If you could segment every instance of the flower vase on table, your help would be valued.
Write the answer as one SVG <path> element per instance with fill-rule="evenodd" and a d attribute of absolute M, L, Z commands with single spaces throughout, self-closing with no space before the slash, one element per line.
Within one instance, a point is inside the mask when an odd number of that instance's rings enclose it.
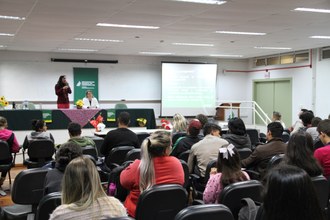
<path fill-rule="evenodd" d="M 5 107 L 8 106 L 9 103 L 8 102 L 4 96 L 1 96 L 0 99 L 0 110 L 4 110 Z"/>
<path fill-rule="evenodd" d="M 80 99 L 80 101 L 79 99 L 76 103 L 76 108 L 78 109 L 82 109 L 84 104 L 83 102 L 84 101 Z"/>

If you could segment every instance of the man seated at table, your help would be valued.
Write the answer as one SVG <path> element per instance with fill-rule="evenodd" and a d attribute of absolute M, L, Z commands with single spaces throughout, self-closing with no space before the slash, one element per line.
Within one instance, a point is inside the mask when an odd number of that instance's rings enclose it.
<path fill-rule="evenodd" d="M 118 128 L 114 130 L 109 131 L 104 139 L 104 141 L 101 147 L 100 151 L 106 158 L 110 153 L 110 152 L 114 147 L 125 146 L 134 146 L 135 148 L 139 148 L 139 140 L 136 134 L 127 128 L 130 122 L 130 116 L 128 112 L 120 112 L 118 119 L 117 117 L 118 124 Z"/>
<path fill-rule="evenodd" d="M 81 132 L 82 133 L 80 124 L 72 122 L 68 124 L 68 130 L 70 138 L 67 142 L 72 142 L 77 144 L 81 147 L 92 146 L 95 148 L 96 148 L 96 144 L 95 143 L 92 139 L 87 137 L 81 136 Z"/>

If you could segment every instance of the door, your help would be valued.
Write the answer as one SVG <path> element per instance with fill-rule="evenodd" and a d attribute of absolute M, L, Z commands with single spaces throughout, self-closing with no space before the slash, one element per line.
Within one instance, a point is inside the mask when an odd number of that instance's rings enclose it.
<path fill-rule="evenodd" d="M 264 111 L 268 116 L 271 120 L 273 111 L 277 111 L 281 113 L 282 117 L 282 122 L 283 120 L 287 127 L 290 126 L 292 119 L 292 92 L 291 79 L 281 79 L 277 80 L 254 81 L 254 99 Z M 256 124 L 263 124 L 262 120 L 256 115 Z"/>

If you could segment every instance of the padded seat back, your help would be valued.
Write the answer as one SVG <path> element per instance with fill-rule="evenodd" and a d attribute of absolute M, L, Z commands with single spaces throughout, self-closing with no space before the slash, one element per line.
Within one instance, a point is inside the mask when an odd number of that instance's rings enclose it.
<path fill-rule="evenodd" d="M 28 147 L 28 156 L 31 158 L 38 159 L 42 159 L 49 158 L 53 156 L 55 151 L 54 144 L 51 140 L 35 140 L 31 142 Z"/>
<path fill-rule="evenodd" d="M 150 134 L 146 132 L 140 132 L 136 134 L 139 140 L 139 141 L 140 147 L 142 143 L 148 136 L 149 138 Z"/>
<path fill-rule="evenodd" d="M 237 149 L 238 152 L 240 156 L 241 161 L 242 160 L 247 158 L 251 155 L 252 151 L 251 149 L 247 148 L 243 148 L 241 149 Z"/>
<path fill-rule="evenodd" d="M 93 146 L 84 146 L 86 147 L 82 147 L 82 153 L 85 155 L 89 155 L 95 159 L 97 162 L 98 158 L 97 149 Z"/>
<path fill-rule="evenodd" d="M 320 206 L 324 211 L 328 206 L 329 186 L 328 180 L 322 175 L 314 177 L 311 178 L 311 179 L 315 188 L 316 193 L 320 204 Z"/>
<path fill-rule="evenodd" d="M 2 140 L 0 140 L 0 161 L 3 160 L 8 160 L 12 158 L 11 151 L 9 146 L 7 142 Z"/>
<path fill-rule="evenodd" d="M 125 161 L 133 161 L 137 159 L 140 159 L 141 157 L 141 149 L 134 149 L 130 150 L 129 152 L 127 152 L 126 156 Z"/>
<path fill-rule="evenodd" d="M 191 151 L 192 150 L 188 150 L 186 151 L 185 151 L 180 154 L 179 153 L 178 159 L 184 160 L 186 163 L 188 161 L 189 155 Z"/>
<path fill-rule="evenodd" d="M 136 213 L 136 220 L 170 220 L 174 218 L 178 212 L 187 206 L 187 202 L 188 200 L 187 195 L 187 191 L 181 186 L 177 184 L 167 184 L 163 185 L 155 185 L 149 189 L 144 191 L 140 196 L 137 204 Z"/>
<path fill-rule="evenodd" d="M 42 198 L 38 206 L 36 216 L 36 220 L 45 220 L 49 219 L 51 213 L 60 205 L 61 205 L 61 193 L 57 192 L 55 192 L 47 195 Z"/>
<path fill-rule="evenodd" d="M 199 220 L 203 219 L 210 220 L 234 220 L 234 218 L 229 208 L 224 205 L 220 204 L 205 204 L 201 205 L 198 205 L 190 206 L 182 210 L 176 215 L 175 220 Z"/>

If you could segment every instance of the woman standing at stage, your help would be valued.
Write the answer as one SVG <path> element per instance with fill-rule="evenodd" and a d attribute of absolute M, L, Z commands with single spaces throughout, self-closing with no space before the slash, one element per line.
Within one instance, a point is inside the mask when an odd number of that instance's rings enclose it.
<path fill-rule="evenodd" d="M 70 107 L 68 94 L 71 94 L 72 92 L 70 87 L 69 86 L 68 82 L 66 81 L 66 77 L 65 75 L 61 75 L 56 85 L 55 86 L 55 92 L 58 97 L 57 101 L 57 105 L 58 109 L 64 108 L 68 108 Z"/>

